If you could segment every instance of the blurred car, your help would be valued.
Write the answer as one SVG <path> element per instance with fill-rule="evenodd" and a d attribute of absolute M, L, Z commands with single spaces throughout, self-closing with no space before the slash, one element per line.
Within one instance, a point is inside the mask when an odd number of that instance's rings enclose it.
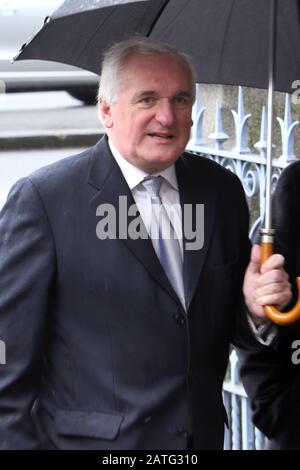
<path fill-rule="evenodd" d="M 24 60 L 11 63 L 12 59 L 18 52 L 23 44 L 36 34 L 44 23 L 44 19 L 48 16 L 62 4 L 63 0 L 0 0 L 0 86 L 0 91 L 5 92 L 56 90 L 66 90 L 74 97 L 83 101 L 87 104 L 95 103 L 99 78 L 97 75 L 69 65 L 49 61 L 31 60 Z"/>

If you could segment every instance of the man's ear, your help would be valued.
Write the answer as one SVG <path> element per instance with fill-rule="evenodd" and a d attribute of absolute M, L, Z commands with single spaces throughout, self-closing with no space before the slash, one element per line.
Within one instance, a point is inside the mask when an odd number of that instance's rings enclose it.
<path fill-rule="evenodd" d="M 102 118 L 103 123 L 106 128 L 111 128 L 113 125 L 111 113 L 111 106 L 102 98 L 100 98 L 99 103 L 100 110 L 100 114 Z"/>

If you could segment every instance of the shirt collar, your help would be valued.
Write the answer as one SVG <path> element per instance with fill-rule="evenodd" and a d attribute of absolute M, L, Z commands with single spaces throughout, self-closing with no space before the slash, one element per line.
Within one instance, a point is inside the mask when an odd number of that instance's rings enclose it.
<path fill-rule="evenodd" d="M 111 141 L 112 140 L 108 139 L 109 146 L 114 158 L 118 164 L 125 179 L 130 189 L 131 190 L 141 183 L 143 179 L 149 175 L 145 172 L 131 163 L 123 157 Z M 174 189 L 178 191 L 178 185 L 174 163 L 171 166 L 154 175 L 157 176 L 161 175 Z"/>

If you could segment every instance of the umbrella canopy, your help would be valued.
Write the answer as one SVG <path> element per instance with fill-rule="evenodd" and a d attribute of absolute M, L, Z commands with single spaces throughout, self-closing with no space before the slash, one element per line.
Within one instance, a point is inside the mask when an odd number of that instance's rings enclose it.
<path fill-rule="evenodd" d="M 267 89 L 269 77 L 269 47 L 272 28 L 275 33 L 274 80 L 274 89 L 279 91 L 292 92 L 291 84 L 295 80 L 300 78 L 300 0 L 277 0 L 276 18 L 273 26 L 271 12 L 272 0 L 197 0 L 183 2 L 179 0 L 170 0 L 152 32 L 153 36 L 176 45 L 180 49 L 191 55 L 196 66 L 200 82 L 216 83 L 234 85 L 242 85 Z"/>
<path fill-rule="evenodd" d="M 14 60 L 33 59 L 40 59 L 66 63 L 91 71 L 97 74 L 100 73 L 102 53 L 112 44 L 137 34 L 144 36 L 148 36 L 167 2 L 166 0 L 66 0 L 51 16 L 46 18 L 43 26 L 35 36 L 28 43 L 23 45 L 21 50 Z"/>
<path fill-rule="evenodd" d="M 125 0 L 67 0 L 47 21 L 35 37 L 22 50 L 16 59 L 39 59 L 52 60 L 66 63 L 99 73 L 102 52 L 111 44 L 136 34 L 148 36 L 173 44 L 191 56 L 195 65 L 199 82 L 249 86 L 267 89 L 269 76 L 270 36 L 274 30 L 274 90 L 288 92 L 293 92 L 292 84 L 294 80 L 300 79 L 300 0 L 277 0 L 276 17 L 272 23 L 271 6 L 273 0 Z"/>

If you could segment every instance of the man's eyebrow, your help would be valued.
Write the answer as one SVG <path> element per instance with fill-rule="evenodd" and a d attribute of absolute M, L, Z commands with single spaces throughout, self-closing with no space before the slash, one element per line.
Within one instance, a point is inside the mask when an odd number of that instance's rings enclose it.
<path fill-rule="evenodd" d="M 133 100 L 140 99 L 144 97 L 153 96 L 157 96 L 157 92 L 153 90 L 147 90 L 139 92 L 138 92 L 133 96 Z M 192 94 L 190 91 L 184 90 L 179 90 L 175 92 L 171 97 L 181 96 L 185 96 L 189 98 L 192 98 Z"/>
<path fill-rule="evenodd" d="M 158 94 L 153 90 L 146 90 L 144 91 L 138 92 L 133 95 L 133 100 L 149 96 L 153 96 Z"/>
<path fill-rule="evenodd" d="M 180 90 L 173 95 L 175 96 L 185 96 L 191 98 L 193 96 L 191 92 L 186 90 Z"/>

